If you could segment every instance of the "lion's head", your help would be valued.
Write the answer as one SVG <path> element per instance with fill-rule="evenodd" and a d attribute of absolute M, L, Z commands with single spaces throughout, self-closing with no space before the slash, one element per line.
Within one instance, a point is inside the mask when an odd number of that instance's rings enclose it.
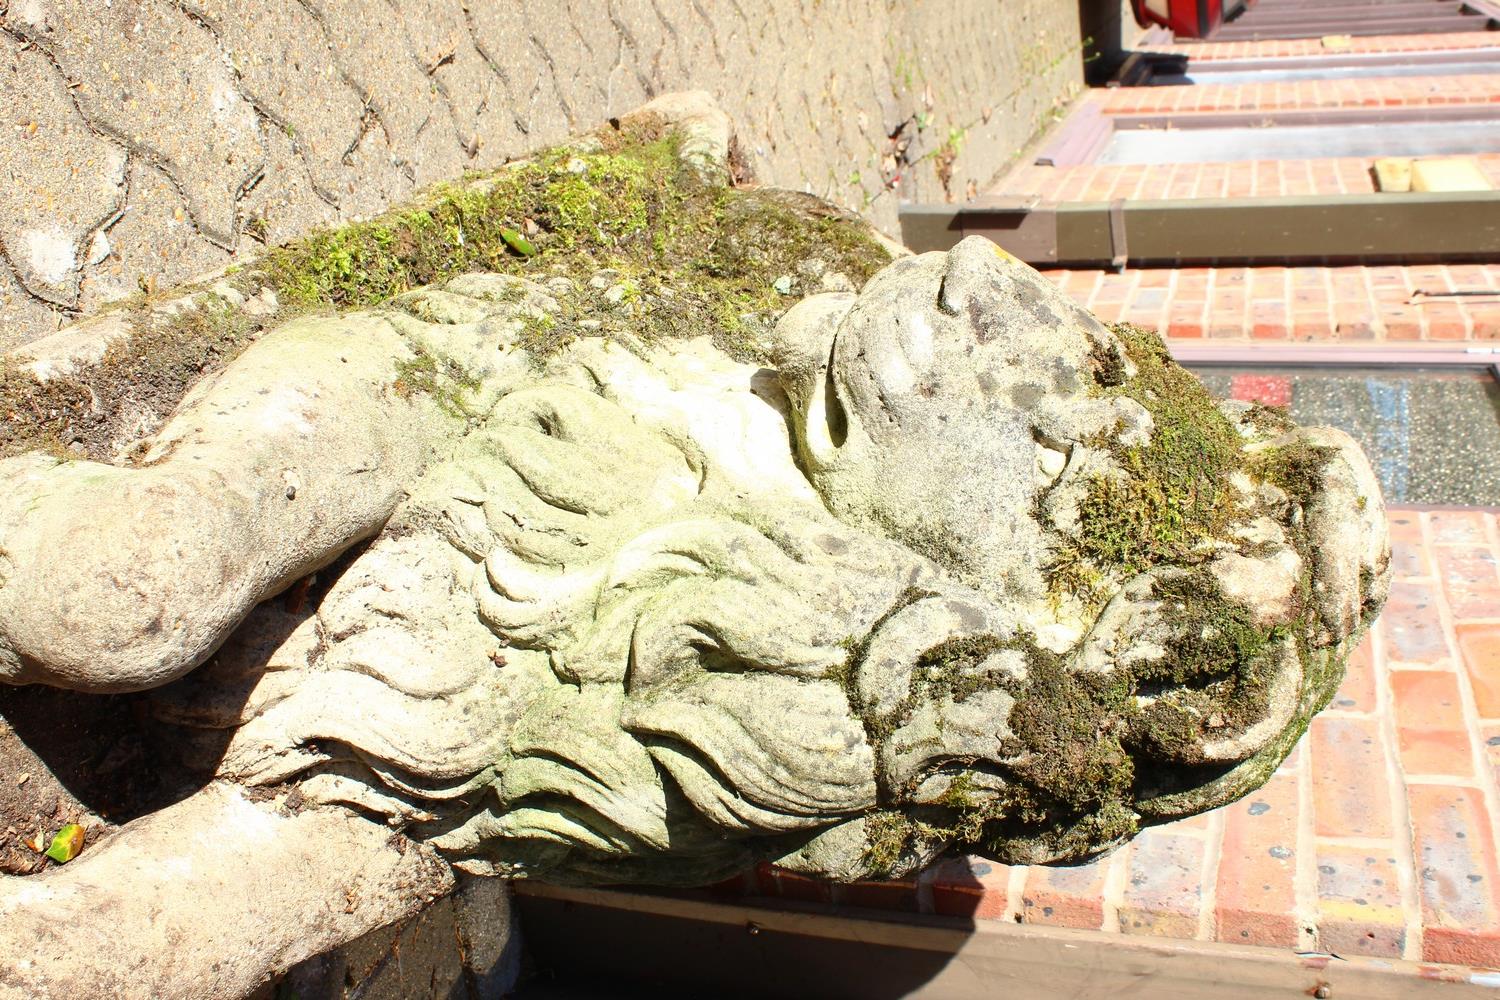
<path fill-rule="evenodd" d="M 1221 805 L 1266 779 L 1337 685 L 1345 656 L 1384 598 L 1388 552 L 1379 490 L 1358 447 L 1337 431 L 1293 429 L 1279 413 L 1212 401 L 1151 334 L 1106 328 L 990 243 L 970 238 L 949 252 L 896 260 L 859 293 L 812 297 L 781 320 L 764 367 L 734 361 L 701 339 L 670 348 L 589 341 L 541 364 L 510 347 L 525 316 L 549 309 L 546 291 L 518 280 L 470 276 L 408 298 L 392 321 L 448 351 L 486 359 L 486 413 L 450 456 L 430 469 L 380 537 L 349 562 L 307 615 L 264 606 L 209 666 L 166 690 L 165 705 L 178 720 L 237 729 L 220 770 L 246 782 L 300 780 L 304 795 L 386 814 L 470 869 L 584 881 L 706 882 L 762 858 L 841 879 L 903 873 L 952 848 L 1019 863 L 1079 858 L 1121 842 L 1141 826 Z M 451 323 L 431 322 L 434 295 L 446 296 Z"/>

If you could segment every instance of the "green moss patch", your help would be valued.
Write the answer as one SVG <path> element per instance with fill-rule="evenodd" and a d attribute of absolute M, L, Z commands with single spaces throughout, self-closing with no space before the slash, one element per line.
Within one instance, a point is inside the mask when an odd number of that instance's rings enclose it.
<path fill-rule="evenodd" d="M 1114 328 L 1137 372 L 1128 380 L 1118 359 L 1107 359 L 1098 368 L 1098 394 L 1128 397 L 1143 406 L 1154 419 L 1150 442 L 1144 445 L 1109 445 L 1124 476 L 1098 476 L 1080 508 L 1081 534 L 1074 557 L 1129 577 L 1155 565 L 1189 562 L 1201 544 L 1221 537 L 1234 516 L 1234 498 L 1228 477 L 1245 466 L 1241 438 L 1199 380 L 1172 360 L 1163 342 L 1153 333 L 1126 325 Z"/>
<path fill-rule="evenodd" d="M 879 871 L 893 871 L 938 844 L 1012 863 L 1079 860 L 1132 836 L 1143 823 L 1159 822 L 1222 805 L 1268 778 L 1339 683 L 1342 663 L 1337 651 L 1311 646 L 1310 578 L 1304 580 L 1294 621 L 1273 626 L 1259 624 L 1253 610 L 1229 599 L 1204 564 L 1224 547 L 1243 548 L 1233 535 L 1246 516 L 1231 478 L 1239 474 L 1282 488 L 1293 505 L 1303 505 L 1316 493 L 1331 450 L 1304 444 L 1246 450 L 1247 442 L 1193 375 L 1175 364 L 1156 335 L 1124 325 L 1115 329 L 1122 349 L 1100 352 L 1093 365 L 1096 396 L 1130 398 L 1152 414 L 1151 440 L 1131 446 L 1103 436 L 1093 446 L 1108 449 L 1119 471 L 1095 478 L 1081 504 L 1079 537 L 1049 570 L 1053 591 L 1081 595 L 1096 607 L 1111 584 L 1153 569 L 1161 569 L 1152 598 L 1160 604 L 1162 656 L 1098 673 L 1070 671 L 1065 659 L 1021 638 L 969 637 L 941 644 L 918 658 L 910 696 L 892 717 L 865 722 L 878 748 L 908 717 L 917 703 L 946 697 L 961 701 L 988 687 L 1001 686 L 1016 700 L 1009 717 L 1010 735 L 993 760 L 950 764 L 951 785 L 939 802 L 886 811 L 866 827 L 871 841 L 866 862 Z M 1236 737 L 1267 715 L 1272 686 L 1290 641 L 1303 662 L 1303 685 L 1295 721 L 1259 752 L 1242 762 L 1198 763 L 1203 743 Z M 1002 648 L 1022 651 L 1028 671 L 1024 682 L 976 669 L 983 659 Z M 1263 407 L 1246 414 L 1261 440 L 1292 429 L 1286 414 Z M 1293 516 L 1291 537 L 1309 568 L 1312 556 Z M 883 801 L 900 803 L 915 789 L 882 787 Z M 998 781 L 974 780 L 983 771 Z"/>
<path fill-rule="evenodd" d="M 575 294 L 559 293 L 562 309 L 547 328 L 530 331 L 525 343 L 535 354 L 557 350 L 575 338 L 625 332 L 649 342 L 708 334 L 737 356 L 755 356 L 758 336 L 804 293 L 817 290 L 810 272 L 833 271 L 860 285 L 891 258 L 865 225 L 815 198 L 765 190 L 738 189 L 705 182 L 681 157 L 678 137 L 648 118 L 459 184 L 439 186 L 414 206 L 364 222 L 323 231 L 267 255 L 263 276 L 288 302 L 306 307 L 359 307 L 379 304 L 402 292 L 468 272 L 488 271 L 541 280 L 562 275 L 576 282 Z M 587 279 L 601 271 L 610 275 L 607 289 L 589 287 Z"/>

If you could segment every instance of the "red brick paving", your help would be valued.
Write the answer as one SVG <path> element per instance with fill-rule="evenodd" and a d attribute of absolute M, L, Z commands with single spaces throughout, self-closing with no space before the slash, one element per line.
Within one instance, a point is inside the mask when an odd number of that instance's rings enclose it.
<path fill-rule="evenodd" d="M 1148 830 L 1134 840 L 1126 866 L 1126 884 L 1118 912 L 1119 929 L 1124 933 L 1184 938 L 1197 936 L 1204 899 L 1203 874 L 1206 846 L 1204 838 L 1189 830 L 1161 827 Z"/>
<path fill-rule="evenodd" d="M 1500 338 L 1500 263 L 1425 266 L 1235 267 L 1054 271 L 1044 272 L 1107 321 L 1129 321 L 1178 339 L 1371 343 L 1488 341 Z M 1036 195 L 1053 202 L 1373 194 L 1372 157 L 1200 164 L 1041 166 L 1025 161 L 1007 174 L 989 193 L 997 196 Z M 1458 76 L 1367 78 L 1262 84 L 1114 88 L 1094 92 L 1082 100 L 1109 114 L 1251 110 L 1266 111 L 1466 104 L 1489 107 L 1500 101 L 1500 74 Z M 1352 39 L 1349 46 L 1331 50 L 1318 39 L 1169 46 L 1154 49 L 1204 59 L 1500 47 L 1500 35 L 1480 33 Z M 1500 189 L 1500 155 L 1477 156 L 1483 173 Z"/>
<path fill-rule="evenodd" d="M 1390 675 L 1401 765 L 1407 774 L 1452 774 L 1472 777 L 1472 763 L 1457 674 L 1449 671 L 1393 670 Z"/>
<path fill-rule="evenodd" d="M 1476 789 L 1456 786 L 1414 785 L 1408 791 L 1414 823 L 1416 863 L 1424 927 L 1424 958 L 1431 961 L 1480 966 L 1500 966 L 1500 909 L 1495 898 L 1500 871 L 1497 867 L 1492 826 L 1482 792 Z"/>
<path fill-rule="evenodd" d="M 1417 269 L 1388 266 L 1305 267 L 1131 268 L 1119 273 L 1102 270 L 1051 270 L 1041 272 L 1106 322 L 1129 321 L 1181 340 L 1370 343 L 1472 341 L 1500 340 L 1500 264 L 1449 264 Z M 1455 292 L 1480 293 L 1443 300 L 1431 297 Z"/>
<path fill-rule="evenodd" d="M 1399 958 L 1405 951 L 1407 928 L 1406 914 L 1403 907 L 1397 858 L 1378 848 L 1347 846 L 1326 842 L 1319 845 L 1317 856 L 1317 896 L 1321 946 L 1334 953 Z"/>
<path fill-rule="evenodd" d="M 1104 887 L 1106 868 L 1111 862 L 1106 860 L 1075 867 L 1035 867 L 1028 869 L 1022 894 L 1021 918 L 1024 922 L 1083 928 L 1100 928 L 1103 924 L 1105 910 Z"/>
<path fill-rule="evenodd" d="M 1091 99 L 1109 114 L 1163 114 L 1203 112 L 1320 110 L 1333 108 L 1422 107 L 1445 105 L 1467 105 L 1500 102 L 1500 74 L 1355 78 L 1240 84 L 1207 84 L 1172 86 L 1124 87 L 1096 91 Z"/>
<path fill-rule="evenodd" d="M 1341 716 L 1320 716 L 1313 721 L 1309 736 L 1316 761 L 1337 762 L 1338 767 L 1320 766 L 1313 778 L 1313 793 L 1317 803 L 1314 830 L 1319 837 L 1389 838 L 1392 833 L 1389 795 L 1385 787 L 1386 766 L 1385 751 L 1378 719 Z"/>
<path fill-rule="evenodd" d="M 1372 171 L 1374 157 L 1341 157 L 1309 160 L 1258 161 L 1175 164 L 1169 167 L 1149 168 L 1140 164 L 1086 164 L 1056 167 L 1027 163 L 1011 171 L 989 193 L 1000 198 L 1034 194 L 1052 202 L 1189 199 L 1365 194 L 1377 193 Z M 1474 156 L 1491 185 L 1500 189 L 1500 154 L 1481 154 Z"/>
<path fill-rule="evenodd" d="M 1011 867 L 975 858 L 961 858 L 943 861 L 925 873 L 923 879 L 931 894 L 933 912 L 944 915 L 972 917 L 976 919 L 1003 919 L 1009 914 Z"/>
<path fill-rule="evenodd" d="M 1496 47 L 1500 43 L 1493 32 L 1478 31 L 1474 32 L 1352 37 L 1333 47 L 1320 39 L 1283 39 L 1236 42 L 1160 44 L 1147 46 L 1143 51 L 1186 56 L 1196 60 L 1296 57 L 1361 53 L 1420 52 Z"/>
<path fill-rule="evenodd" d="M 1217 935 L 1220 940 L 1291 948 L 1298 943 L 1300 928 L 1295 887 L 1299 826 L 1299 775 L 1285 772 L 1275 775 L 1264 787 L 1225 809 L 1222 856 L 1218 869 L 1216 903 Z"/>
<path fill-rule="evenodd" d="M 1482 718 L 1500 718 L 1500 626 L 1485 624 L 1460 624 L 1456 630 L 1461 655 L 1475 699 L 1477 711 Z M 1487 614 L 1500 613 L 1500 603 L 1485 610 Z"/>

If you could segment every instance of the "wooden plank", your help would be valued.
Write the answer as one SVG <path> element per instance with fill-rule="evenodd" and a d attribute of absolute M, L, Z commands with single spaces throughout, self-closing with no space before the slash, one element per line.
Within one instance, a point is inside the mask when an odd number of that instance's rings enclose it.
<path fill-rule="evenodd" d="M 770 909 L 736 903 L 605 890 L 553 887 L 522 881 L 514 885 L 528 951 L 544 972 L 644 985 L 671 984 L 703 996 L 922 997 L 949 1000 L 1111 1000 L 1128 995 L 1164 1000 L 1241 1000 L 1322 995 L 1369 1000 L 1435 1000 L 1467 994 L 1494 995 L 1480 988 L 1483 975 L 1401 961 L 1309 955 L 1252 946 L 1152 938 L 993 921 L 814 907 Z"/>

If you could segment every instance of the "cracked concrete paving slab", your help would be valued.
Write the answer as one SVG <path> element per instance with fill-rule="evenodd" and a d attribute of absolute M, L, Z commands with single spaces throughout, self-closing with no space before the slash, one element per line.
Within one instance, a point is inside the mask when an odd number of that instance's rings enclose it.
<path fill-rule="evenodd" d="M 42 52 L 6 45 L 0 56 L 0 246 L 15 268 L 20 281 L 34 294 L 57 305 L 73 306 L 78 300 L 79 257 L 86 255 L 93 233 L 119 214 L 124 202 L 127 155 L 123 148 L 90 132 L 73 106 L 62 80 Z"/>
<path fill-rule="evenodd" d="M 27 88 L 22 98 L 35 103 L 61 92 L 71 104 L 37 112 L 38 135 L 24 143 L 9 131 L 13 94 L 0 95 L 0 175 L 44 177 L 58 202 L 24 198 L 16 181 L 0 197 L 28 207 L 0 209 L 0 248 L 15 244 L 17 212 L 36 233 L 22 249 L 36 260 L 18 265 L 27 284 L 0 313 L 0 331 L 45 331 L 56 323 L 36 294 L 71 303 L 84 310 L 151 279 L 172 284 L 227 258 L 215 245 L 255 252 L 262 244 L 235 236 L 237 226 L 276 243 L 319 225 L 378 213 L 427 183 L 516 158 L 669 89 L 707 88 L 736 123 L 746 156 L 763 182 L 817 191 L 866 214 L 887 233 L 897 229 L 897 193 L 886 190 L 889 132 L 921 110 L 928 116 L 911 154 L 934 153 L 951 133 L 963 140 L 945 193 L 933 159 L 901 165 L 900 197 L 920 202 L 963 196 L 971 180 L 983 187 L 1079 80 L 1077 10 L 1045 0 L 946 0 L 941 4 L 893 4 L 882 0 L 425 0 L 108 0 L 0 0 L 0 43 L 37 41 L 27 57 L 50 65 L 53 92 Z M 57 184 L 57 156 L 36 142 L 79 127 L 103 142 L 142 151 L 125 169 L 140 181 L 126 196 L 124 218 L 89 233 L 109 171 Z M 42 279 L 83 258 L 82 273 L 50 286 Z"/>
<path fill-rule="evenodd" d="M 292 239 L 315 228 L 337 224 L 341 214 L 314 187 L 303 157 L 299 154 L 290 138 L 277 130 L 266 133 L 267 160 L 263 178 L 241 201 L 244 231 L 254 242 L 242 240 L 240 250 L 254 252 L 258 242 L 274 246 Z"/>
<path fill-rule="evenodd" d="M 622 34 L 639 82 L 651 97 L 671 89 L 684 79 L 680 61 L 664 25 L 657 16 L 651 0 L 611 0 L 611 15 Z"/>
<path fill-rule="evenodd" d="M 580 113 L 587 113 L 584 109 L 600 108 L 611 114 L 628 109 L 607 109 L 603 84 L 612 64 L 607 55 L 599 60 L 579 32 L 576 19 L 607 18 L 596 4 L 592 12 L 580 12 L 570 7 L 566 0 L 538 0 L 527 5 L 528 19 L 533 26 L 533 40 L 541 53 L 545 66 L 569 112 L 571 125 L 576 128 L 581 124 Z M 542 31 L 537 28 L 546 25 L 558 25 L 558 30 Z"/>
<path fill-rule="evenodd" d="M 342 159 L 361 137 L 363 104 L 360 94 L 344 79 L 319 21 L 297 0 L 180 0 L 184 7 L 209 25 L 239 76 L 241 87 L 257 109 L 271 121 L 271 127 L 290 137 L 299 153 L 305 156 L 316 189 L 337 204 L 340 183 L 347 171 Z"/>
<path fill-rule="evenodd" d="M 343 218 L 370 216 L 408 197 L 419 187 L 408 172 L 393 167 L 399 158 L 382 129 L 376 126 L 368 128 L 360 142 L 347 158 L 354 179 L 346 183 L 341 194 L 340 213 Z"/>
<path fill-rule="evenodd" d="M 465 6 L 474 43 L 493 68 L 507 82 L 513 103 L 512 109 L 517 126 L 531 148 L 559 141 L 569 133 L 569 110 L 562 104 L 541 53 L 532 40 L 533 29 L 520 4 L 473 1 Z"/>
<path fill-rule="evenodd" d="M 66 322 L 71 321 L 71 315 L 39 300 L 22 288 L 3 261 L 0 261 L 0 353 L 55 332 Z"/>
<path fill-rule="evenodd" d="M 129 204 L 117 223 L 108 230 L 109 255 L 84 271 L 80 305 L 86 311 L 138 291 L 169 287 L 176 280 L 212 270 L 231 261 L 229 252 L 201 238 L 191 221 L 182 197 L 162 171 L 138 159 L 131 164 Z"/>
<path fill-rule="evenodd" d="M 308 0 L 309 7 L 319 16 L 343 73 L 375 112 L 390 144 L 394 165 L 419 186 L 455 176 L 464 168 L 466 158 L 444 101 L 435 84 L 418 65 L 417 58 L 408 45 L 395 11 L 388 3 L 363 0 Z"/>
<path fill-rule="evenodd" d="M 4 24 L 45 50 L 57 64 L 89 125 L 114 137 L 167 172 L 184 193 L 194 222 L 207 239 L 227 248 L 235 245 L 236 198 L 260 171 L 263 161 L 258 125 L 252 108 L 238 93 L 230 68 L 211 33 L 183 12 L 158 0 L 103 4 L 95 0 L 28 0 L 10 7 Z"/>
<path fill-rule="evenodd" d="M 446 101 L 458 138 L 472 167 L 496 166 L 525 143 L 509 110 L 510 96 L 505 84 L 474 44 L 464 11 L 458 0 L 407 0 L 396 8 L 420 67 L 433 79 Z"/>
<path fill-rule="evenodd" d="M 599 104 L 610 118 L 623 114 L 648 99 L 633 74 L 627 70 L 622 59 L 624 44 L 606 8 L 592 0 L 572 0 L 569 4 L 569 24 L 579 43 L 582 71 L 571 75 L 577 80 L 588 79 Z"/>

